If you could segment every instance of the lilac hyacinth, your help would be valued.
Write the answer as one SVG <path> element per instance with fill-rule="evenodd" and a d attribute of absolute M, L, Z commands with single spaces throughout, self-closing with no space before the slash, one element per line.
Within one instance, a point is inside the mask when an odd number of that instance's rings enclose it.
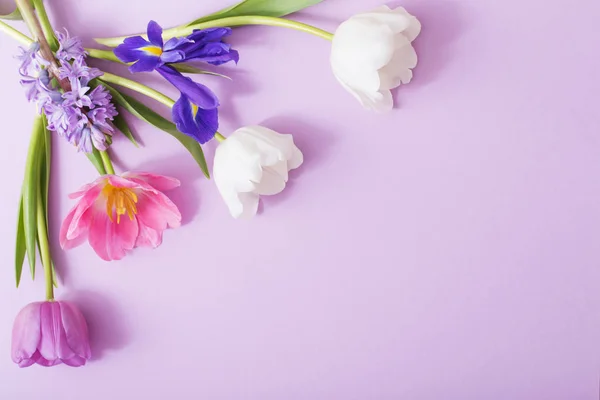
<path fill-rule="evenodd" d="M 21 83 L 25 90 L 27 99 L 38 104 L 40 111 L 44 111 L 48 120 L 48 129 L 55 132 L 83 152 L 89 153 L 95 149 L 106 150 L 108 145 L 106 140 L 107 136 L 112 136 L 116 130 L 112 122 L 118 114 L 109 92 L 102 86 L 97 86 L 92 89 L 92 80 L 102 75 L 100 70 L 88 66 L 85 60 L 86 54 L 79 38 L 70 36 L 65 30 L 65 33 L 56 32 L 60 47 L 56 54 L 59 65 L 57 78 L 68 80 L 71 89 L 63 93 L 59 88 L 54 86 L 48 69 L 49 63 L 41 57 L 39 44 L 35 43 L 27 50 L 21 48 L 21 54 L 17 58 L 22 62 L 19 71 L 22 77 Z"/>
<path fill-rule="evenodd" d="M 59 42 L 60 46 L 56 54 L 59 59 L 66 61 L 75 60 L 83 58 L 87 55 L 83 46 L 81 39 L 78 37 L 71 37 L 68 31 L 65 28 L 65 33 L 59 32 L 60 31 L 55 32 L 57 38 Z"/>
<path fill-rule="evenodd" d="M 231 61 L 238 62 L 239 54 L 228 44 L 223 42 L 223 38 L 231 34 L 231 28 L 213 28 L 201 30 L 195 30 L 189 36 L 181 38 L 173 38 L 164 43 L 162 36 L 163 29 L 154 21 L 149 22 L 147 32 L 148 40 L 140 36 L 128 38 L 114 50 L 114 54 L 122 61 L 126 63 L 135 63 L 129 67 L 131 72 L 149 72 L 155 70 L 180 91 L 181 95 L 173 108 L 173 119 L 179 131 L 195 139 L 203 145 L 214 137 L 218 128 L 218 112 L 219 102 L 215 94 L 207 87 L 185 77 L 170 65 L 193 60 L 205 62 L 214 65 L 219 65 Z"/>

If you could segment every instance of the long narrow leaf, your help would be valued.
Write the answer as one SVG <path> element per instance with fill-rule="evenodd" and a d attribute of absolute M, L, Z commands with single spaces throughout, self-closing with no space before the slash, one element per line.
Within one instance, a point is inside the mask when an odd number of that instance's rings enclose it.
<path fill-rule="evenodd" d="M 43 147 L 42 147 L 44 131 L 42 117 L 40 116 L 35 118 L 30 144 L 26 165 L 26 169 L 25 178 L 23 184 L 23 216 L 27 257 L 29 263 L 33 280 L 35 276 L 36 252 L 37 226 L 37 202 L 42 200 L 37 197 L 38 187 L 40 184 L 40 160 L 42 156 Z"/>
<path fill-rule="evenodd" d="M 19 207 L 16 238 L 15 259 L 16 287 L 19 288 L 26 251 L 26 244 L 25 231 L 23 217 L 23 196 L 21 196 L 19 202 Z"/>
<path fill-rule="evenodd" d="M 281 17 L 290 14 L 319 3 L 324 0 L 245 0 L 237 4 L 196 20 L 188 24 L 188 26 L 194 25 L 203 22 L 224 18 L 238 16 L 260 16 Z"/>
<path fill-rule="evenodd" d="M 133 134 L 124 118 L 121 114 L 120 114 L 115 117 L 114 121 L 114 124 L 120 132 L 132 142 L 134 146 L 139 147 L 139 146 Z"/>
<path fill-rule="evenodd" d="M 198 142 L 178 131 L 175 125 L 151 109 L 135 99 L 120 92 L 108 84 L 104 83 L 105 87 L 109 90 L 115 102 L 120 106 L 138 118 L 162 130 L 176 138 L 191 154 L 194 158 L 207 178 L 210 178 L 208 167 L 202 148 Z"/>

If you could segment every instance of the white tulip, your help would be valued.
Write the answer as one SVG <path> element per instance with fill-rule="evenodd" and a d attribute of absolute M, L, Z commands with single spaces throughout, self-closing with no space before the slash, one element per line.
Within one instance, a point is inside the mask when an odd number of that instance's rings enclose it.
<path fill-rule="evenodd" d="M 393 100 L 390 90 L 411 81 L 413 75 L 412 70 L 417 64 L 417 55 L 411 43 L 421 31 L 421 23 L 401 6 L 393 10 L 386 6 L 382 6 L 372 11 L 356 15 L 341 24 L 336 31 L 333 39 L 331 61 L 333 72 L 342 85 L 360 101 L 365 108 L 380 112 L 390 111 L 393 107 Z"/>
<path fill-rule="evenodd" d="M 239 129 L 218 145 L 215 155 L 213 173 L 217 187 L 226 203 L 233 218 L 254 216 L 257 211 L 260 195 L 272 195 L 280 193 L 285 187 L 288 180 L 288 172 L 299 167 L 303 162 L 303 154 L 296 146 L 291 135 L 278 133 L 265 127 L 257 126 L 250 126 Z"/>

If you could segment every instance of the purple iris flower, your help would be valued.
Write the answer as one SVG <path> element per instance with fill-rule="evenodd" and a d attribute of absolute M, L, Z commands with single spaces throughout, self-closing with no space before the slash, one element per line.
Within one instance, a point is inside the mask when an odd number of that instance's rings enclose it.
<path fill-rule="evenodd" d="M 179 131 L 195 139 L 202 144 L 206 143 L 212 139 L 218 129 L 218 113 L 219 101 L 215 94 L 207 87 L 194 81 L 189 78 L 184 76 L 170 66 L 163 66 L 157 70 L 161 75 L 181 92 L 181 96 L 174 106 L 172 111 L 173 119 Z"/>
<path fill-rule="evenodd" d="M 239 60 L 239 53 L 231 48 L 230 44 L 222 42 L 223 38 L 231 34 L 231 28 L 223 27 L 199 30 L 194 30 L 192 34 L 187 37 L 190 42 L 183 45 L 181 49 L 185 54 L 185 61 L 192 60 L 199 60 L 214 65 L 219 65 L 233 60 L 236 64 Z"/>
<path fill-rule="evenodd" d="M 186 55 L 178 48 L 190 41 L 186 38 L 173 38 L 164 43 L 162 36 L 163 29 L 159 24 L 154 21 L 150 21 L 148 25 L 147 32 L 148 40 L 138 36 L 128 38 L 114 50 L 115 55 L 122 61 L 126 63 L 136 62 L 129 68 L 132 73 L 143 72 L 150 72 L 167 63 L 182 62 Z"/>
<path fill-rule="evenodd" d="M 130 68 L 130 72 L 147 72 L 155 70 L 159 73 L 181 92 L 181 96 L 173 108 L 173 120 L 181 132 L 195 139 L 202 144 L 206 143 L 213 138 L 218 128 L 218 112 L 219 102 L 215 94 L 207 87 L 185 77 L 169 65 L 194 60 L 198 60 L 215 65 L 219 65 L 231 61 L 238 62 L 240 55 L 227 44 L 222 42 L 223 38 L 231 34 L 231 28 L 214 28 L 202 30 L 196 30 L 186 38 L 173 38 L 164 43 L 162 36 L 162 28 L 154 21 L 150 21 L 147 31 L 148 41 L 140 36 L 128 38 L 114 50 L 115 55 L 122 61 L 126 63 L 136 62 Z"/>

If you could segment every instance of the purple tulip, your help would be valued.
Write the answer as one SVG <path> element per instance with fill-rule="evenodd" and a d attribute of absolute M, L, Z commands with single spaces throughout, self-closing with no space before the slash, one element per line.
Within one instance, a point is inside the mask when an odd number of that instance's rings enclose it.
<path fill-rule="evenodd" d="M 62 363 L 74 367 L 83 366 L 91 356 L 86 322 L 80 311 L 72 304 L 65 302 L 48 301 L 32 303 L 21 310 L 15 320 L 12 335 L 12 360 L 22 368 L 29 367 L 35 363 L 48 367 Z"/>

